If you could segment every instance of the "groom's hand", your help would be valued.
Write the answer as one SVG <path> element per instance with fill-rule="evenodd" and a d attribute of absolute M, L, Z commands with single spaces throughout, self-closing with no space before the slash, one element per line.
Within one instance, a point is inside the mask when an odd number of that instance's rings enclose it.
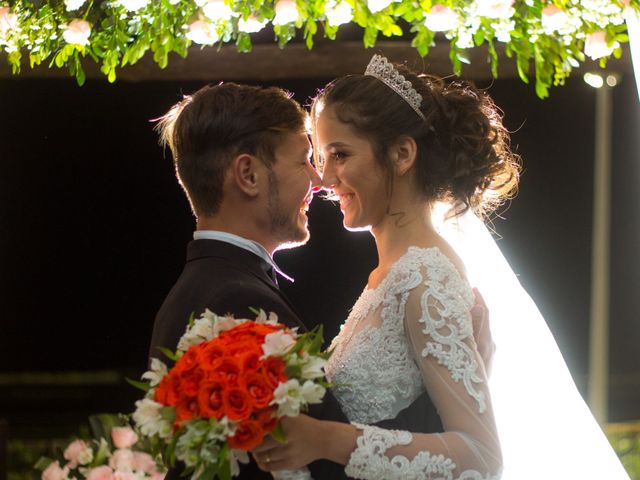
<path fill-rule="evenodd" d="M 485 365 L 487 376 L 490 376 L 492 362 L 494 354 L 496 350 L 496 346 L 491 335 L 488 309 L 478 289 L 474 287 L 473 291 L 475 296 L 476 302 L 471 311 L 474 338 L 481 356 Z"/>

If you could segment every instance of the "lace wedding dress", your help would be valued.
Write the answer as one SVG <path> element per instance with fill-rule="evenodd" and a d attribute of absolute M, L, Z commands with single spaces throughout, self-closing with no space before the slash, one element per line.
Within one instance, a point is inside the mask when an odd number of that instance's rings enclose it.
<path fill-rule="evenodd" d="M 333 390 L 348 418 L 362 431 L 345 471 L 350 477 L 368 480 L 415 479 L 441 479 L 482 480 L 499 478 L 502 464 L 500 449 L 483 363 L 478 353 L 473 336 L 470 312 L 475 300 L 470 287 L 446 256 L 437 249 L 411 247 L 392 267 L 386 277 L 376 288 L 364 290 L 332 345 L 333 352 L 326 369 L 329 380 L 338 386 Z M 426 389 L 437 409 L 446 432 L 435 434 L 422 434 L 382 429 L 369 425 L 393 417 L 413 402 Z"/>

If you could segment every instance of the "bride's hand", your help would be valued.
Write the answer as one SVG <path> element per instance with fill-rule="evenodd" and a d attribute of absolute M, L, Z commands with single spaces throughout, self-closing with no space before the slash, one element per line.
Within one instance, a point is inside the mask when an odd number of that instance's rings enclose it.
<path fill-rule="evenodd" d="M 327 437 L 322 431 L 324 422 L 300 413 L 297 417 L 285 417 L 281 420 L 286 439 L 285 443 L 279 443 L 270 436 L 265 437 L 261 445 L 251 451 L 260 469 L 264 471 L 291 470 L 300 468 L 318 459 L 326 456 L 323 448 L 326 444 Z"/>

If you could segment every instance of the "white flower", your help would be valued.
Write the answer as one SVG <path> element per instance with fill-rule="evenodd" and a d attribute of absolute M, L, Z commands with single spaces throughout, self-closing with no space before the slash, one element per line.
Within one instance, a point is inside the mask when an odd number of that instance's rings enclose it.
<path fill-rule="evenodd" d="M 367 0 L 367 5 L 371 13 L 375 13 L 379 11 L 383 10 L 389 6 L 395 0 Z"/>
<path fill-rule="evenodd" d="M 156 358 L 152 358 L 151 363 L 151 369 L 143 374 L 142 377 L 143 380 L 148 380 L 151 387 L 158 385 L 162 379 L 168 372 L 168 367 L 163 362 Z"/>
<path fill-rule="evenodd" d="M 118 3 L 130 12 L 139 10 L 147 6 L 150 0 L 118 0 Z"/>
<path fill-rule="evenodd" d="M 203 14 L 212 21 L 215 22 L 222 20 L 229 20 L 233 14 L 233 10 L 229 6 L 225 4 L 224 0 L 210 0 L 202 2 L 202 6 Z"/>
<path fill-rule="evenodd" d="M 345 1 L 340 1 L 336 1 L 328 2 L 325 7 L 325 15 L 329 24 L 334 26 L 338 26 L 342 24 L 347 23 L 351 21 L 353 17 L 351 6 Z"/>
<path fill-rule="evenodd" d="M 298 12 L 295 0 L 278 0 L 275 6 L 275 12 L 276 14 L 272 22 L 275 25 L 283 25 L 295 22 L 298 18 Z"/>
<path fill-rule="evenodd" d="M 431 8 L 430 12 L 425 15 L 425 26 L 430 30 L 434 32 L 441 31 L 447 31 L 455 29 L 460 23 L 458 15 L 451 9 L 443 5 L 435 5 Z"/>
<path fill-rule="evenodd" d="M 64 0 L 66 10 L 68 11 L 72 11 L 77 10 L 83 6 L 86 0 Z"/>
<path fill-rule="evenodd" d="M 140 429 L 141 433 L 146 436 L 150 436 L 157 435 L 161 438 L 165 439 L 170 438 L 172 431 L 172 427 L 170 423 L 161 416 L 162 405 L 148 398 L 145 398 L 135 403 L 136 409 L 133 415 L 133 419 Z"/>
<path fill-rule="evenodd" d="M 256 33 L 262 30 L 265 26 L 267 22 L 266 20 L 260 21 L 255 15 L 250 15 L 247 19 L 241 18 L 238 23 L 238 29 L 243 32 L 248 33 Z"/>
<path fill-rule="evenodd" d="M 247 452 L 242 450 L 235 449 L 231 449 L 230 452 L 229 459 L 231 470 L 231 476 L 234 477 L 238 476 L 240 473 L 240 468 L 239 463 L 248 464 L 250 459 Z"/>
<path fill-rule="evenodd" d="M 270 403 L 271 405 L 278 404 L 278 416 L 296 416 L 299 414 L 302 401 L 300 384 L 297 379 L 291 379 L 284 383 L 280 383 L 274 391 L 274 400 Z"/>
<path fill-rule="evenodd" d="M 314 356 L 308 356 L 308 361 L 302 366 L 301 377 L 304 379 L 311 379 L 320 378 L 324 376 L 324 368 L 327 362 L 326 360 L 320 357 Z"/>
<path fill-rule="evenodd" d="M 11 12 L 9 7 L 0 7 L 0 33 L 5 33 L 12 30 L 16 29 L 18 22 L 18 18 L 16 14 Z"/>
<path fill-rule="evenodd" d="M 303 385 L 300 391 L 302 397 L 306 403 L 315 404 L 320 403 L 324 395 L 326 390 L 323 386 L 316 384 L 310 380 L 307 380 Z"/>
<path fill-rule="evenodd" d="M 73 19 L 65 26 L 62 36 L 67 43 L 83 46 L 87 45 L 89 42 L 89 38 L 91 34 L 91 26 L 87 21 L 80 19 Z"/>
<path fill-rule="evenodd" d="M 542 9 L 542 14 L 541 21 L 543 29 L 548 33 L 550 33 L 561 30 L 568 25 L 568 17 L 565 11 L 555 5 L 549 5 Z"/>
<path fill-rule="evenodd" d="M 295 344 L 295 339 L 288 333 L 282 330 L 281 330 L 265 335 L 265 340 L 262 346 L 263 354 L 264 352 L 263 358 L 271 356 L 281 356 L 288 352 Z"/>
<path fill-rule="evenodd" d="M 598 31 L 588 35 L 585 42 L 584 53 L 593 59 L 593 60 L 610 55 L 620 44 L 616 41 L 610 46 L 607 45 L 606 34 L 604 31 Z"/>
<path fill-rule="evenodd" d="M 497 19 L 500 18 L 509 18 L 513 15 L 514 11 L 512 7 L 514 3 L 514 0 L 477 0 L 476 4 L 477 6 L 477 14 L 484 17 Z"/>
<path fill-rule="evenodd" d="M 169 3 L 172 5 L 177 5 L 182 0 L 169 0 Z"/>
<path fill-rule="evenodd" d="M 266 324 L 277 325 L 278 323 L 278 317 L 276 313 L 274 312 L 269 312 L 268 317 L 267 316 L 266 312 L 262 309 L 260 309 L 255 321 L 257 323 L 262 323 Z"/>

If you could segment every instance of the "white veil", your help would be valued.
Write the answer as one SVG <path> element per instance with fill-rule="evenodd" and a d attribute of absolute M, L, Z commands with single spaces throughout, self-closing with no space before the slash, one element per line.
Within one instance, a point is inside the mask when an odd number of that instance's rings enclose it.
<path fill-rule="evenodd" d="M 628 476 L 606 438 L 578 391 L 555 341 L 536 305 L 523 288 L 483 222 L 470 211 L 456 218 L 443 220 L 447 206 L 440 205 L 433 211 L 434 223 L 440 233 L 456 251 L 465 264 L 470 283 L 479 289 L 488 307 L 492 334 L 497 347 L 493 362 L 490 384 L 492 400 L 504 457 L 503 480 L 563 479 L 598 480 L 629 480 Z"/>

